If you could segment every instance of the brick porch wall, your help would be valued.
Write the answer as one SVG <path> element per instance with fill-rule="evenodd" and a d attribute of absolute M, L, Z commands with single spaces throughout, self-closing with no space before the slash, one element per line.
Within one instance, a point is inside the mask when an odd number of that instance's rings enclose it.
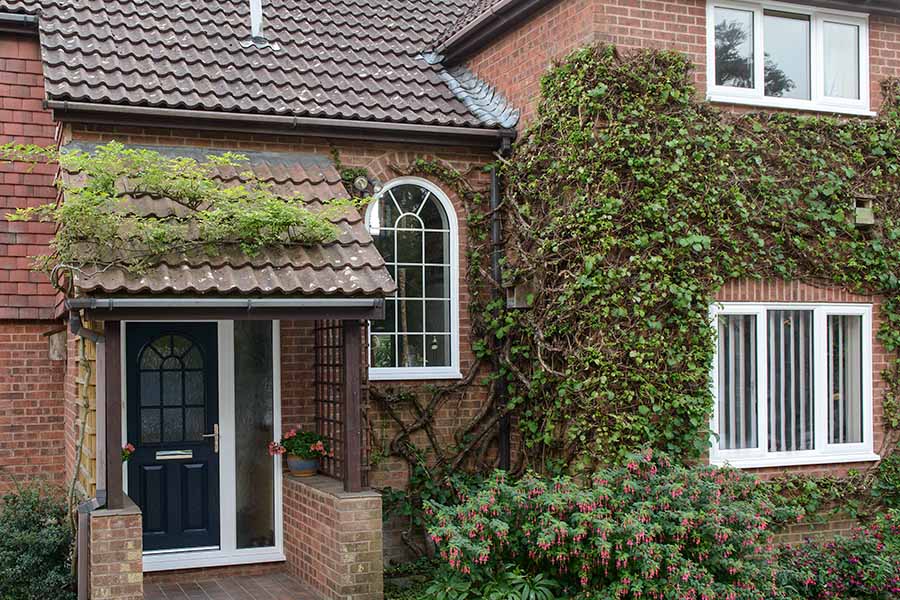
<path fill-rule="evenodd" d="M 142 543 L 142 517 L 139 509 L 131 500 L 126 497 L 124 508 L 114 510 L 102 509 L 91 512 L 90 559 L 90 596 L 92 600 L 143 600 Z"/>
<path fill-rule="evenodd" d="M 63 389 L 66 360 L 51 360 L 49 353 L 49 340 L 43 333 L 60 328 L 58 324 L 50 322 L 18 321 L 0 321 L 0 472 L 0 495 L 15 488 L 10 476 L 21 482 L 37 477 L 56 485 L 64 484 L 64 412 Z"/>
<path fill-rule="evenodd" d="M 383 596 L 383 579 L 381 497 L 377 492 L 344 493 L 340 482 L 326 477 L 298 478 L 286 475 L 284 479 L 284 549 L 290 573 L 311 586 L 327 600 L 381 600 Z"/>

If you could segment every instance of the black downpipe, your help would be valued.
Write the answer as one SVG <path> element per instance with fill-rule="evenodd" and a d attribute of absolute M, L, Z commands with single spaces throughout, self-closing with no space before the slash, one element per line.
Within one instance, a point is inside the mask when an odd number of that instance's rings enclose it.
<path fill-rule="evenodd" d="M 491 236 L 492 252 L 491 256 L 492 276 L 497 285 L 495 289 L 495 300 L 503 300 L 503 293 L 499 285 L 502 279 L 501 260 L 503 251 L 502 244 L 502 226 L 499 212 L 500 200 L 500 192 L 499 179 L 496 166 L 491 166 L 490 204 L 491 214 Z M 496 384 L 497 388 L 497 405 L 500 410 L 504 411 L 499 420 L 498 443 L 499 469 L 509 470 L 511 465 L 511 432 L 510 415 L 506 413 L 507 395 L 506 378 L 499 374 L 499 356 L 495 360 L 499 378 Z"/>

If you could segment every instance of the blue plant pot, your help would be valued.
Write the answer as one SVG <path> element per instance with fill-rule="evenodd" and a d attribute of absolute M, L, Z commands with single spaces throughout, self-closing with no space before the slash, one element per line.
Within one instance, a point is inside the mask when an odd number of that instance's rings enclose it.
<path fill-rule="evenodd" d="M 287 455 L 287 464 L 291 475 L 299 477 L 310 477 L 316 475 L 319 467 L 319 459 L 315 458 L 311 459 L 306 459 L 300 458 L 294 455 Z"/>

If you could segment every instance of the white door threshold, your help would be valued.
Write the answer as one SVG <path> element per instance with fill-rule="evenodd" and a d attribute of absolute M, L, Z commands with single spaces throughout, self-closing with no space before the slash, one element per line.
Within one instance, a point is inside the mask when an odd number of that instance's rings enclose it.
<path fill-rule="evenodd" d="M 216 549 L 195 549 L 175 550 L 163 552 L 155 551 L 143 554 L 143 572 L 155 572 L 171 570 L 197 568 L 253 564 L 284 561 L 285 557 L 281 549 L 273 548 L 255 548 L 236 550 L 228 552 Z"/>

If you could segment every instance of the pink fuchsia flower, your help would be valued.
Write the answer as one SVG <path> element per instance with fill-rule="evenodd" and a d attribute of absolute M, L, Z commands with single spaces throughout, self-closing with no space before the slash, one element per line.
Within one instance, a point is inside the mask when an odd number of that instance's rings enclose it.
<path fill-rule="evenodd" d="M 296 429 L 292 429 L 285 433 L 284 435 L 284 439 L 289 439 L 294 437 L 298 434 Z"/>

